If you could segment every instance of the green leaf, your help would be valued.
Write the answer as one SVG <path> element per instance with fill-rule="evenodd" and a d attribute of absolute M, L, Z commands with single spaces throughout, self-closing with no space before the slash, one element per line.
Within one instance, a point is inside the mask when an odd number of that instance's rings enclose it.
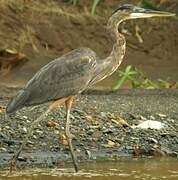
<path fill-rule="evenodd" d="M 94 0 L 93 3 L 91 13 L 93 16 L 95 14 L 96 6 L 99 4 L 100 0 Z"/>

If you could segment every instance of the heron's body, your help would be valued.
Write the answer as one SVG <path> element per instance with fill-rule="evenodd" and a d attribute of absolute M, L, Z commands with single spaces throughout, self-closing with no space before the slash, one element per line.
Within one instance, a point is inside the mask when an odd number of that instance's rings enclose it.
<path fill-rule="evenodd" d="M 15 97 L 11 100 L 7 106 L 6 111 L 7 114 L 13 113 L 19 109 L 25 106 L 29 106 L 41 104 L 50 101 L 55 102 L 50 106 L 48 110 L 32 123 L 27 135 L 18 151 L 14 156 L 12 160 L 12 164 L 15 163 L 23 147 L 26 143 L 36 123 L 40 121 L 48 114 L 50 110 L 64 102 L 66 103 L 66 110 L 67 114 L 66 119 L 66 135 L 71 153 L 74 166 L 76 171 L 78 171 L 78 168 L 71 141 L 71 137 L 69 129 L 69 125 L 70 121 L 69 117 L 73 99 L 74 96 L 80 93 L 88 87 L 100 81 L 110 75 L 118 68 L 122 61 L 125 53 L 125 48 L 126 44 L 124 36 L 118 32 L 118 27 L 121 22 L 128 19 L 143 18 L 157 16 L 173 16 L 174 14 L 159 11 L 149 10 L 131 5 L 125 5 L 118 8 L 109 19 L 107 27 L 111 34 L 114 43 L 112 51 L 108 57 L 104 59 L 99 59 L 95 53 L 95 52 L 88 48 L 82 48 L 76 49 L 59 58 L 54 60 L 39 70 L 23 89 L 19 91 Z"/>
<path fill-rule="evenodd" d="M 77 95 L 79 93 L 80 93 L 88 87 L 105 78 L 113 73 L 118 67 L 121 63 L 125 53 L 125 44 L 126 44 L 124 36 L 118 33 L 118 26 L 121 21 L 122 15 L 119 22 L 114 16 L 109 20 L 107 27 L 111 34 L 113 39 L 114 43 L 113 49 L 109 56 L 105 59 L 99 59 L 94 51 L 88 48 L 79 48 L 72 51 L 52 61 L 40 69 L 26 85 L 23 89 L 19 91 L 17 95 L 10 101 L 6 109 L 7 114 L 13 113 L 19 109 L 25 106 L 38 105 L 50 101 L 54 101 L 65 97 Z"/>
<path fill-rule="evenodd" d="M 59 58 L 52 61 L 40 69 L 34 76 L 26 85 L 22 90 L 21 89 L 15 98 L 11 100 L 7 108 L 7 113 L 11 113 L 23 107 L 24 106 L 28 106 L 41 104 L 50 101 L 54 101 L 64 97 L 75 95 L 82 91 L 89 85 L 95 71 L 96 67 L 96 54 L 91 50 L 87 48 L 81 48 L 74 50 L 63 56 Z"/>

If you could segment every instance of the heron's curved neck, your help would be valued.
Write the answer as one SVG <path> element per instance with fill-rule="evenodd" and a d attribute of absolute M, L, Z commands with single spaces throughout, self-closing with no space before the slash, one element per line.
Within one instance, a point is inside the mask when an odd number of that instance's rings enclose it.
<path fill-rule="evenodd" d="M 121 15 L 116 14 L 112 16 L 111 16 L 108 22 L 107 27 L 107 28 L 109 31 L 114 44 L 113 43 L 113 48 L 110 54 L 105 60 L 111 67 L 112 65 L 112 72 L 110 73 L 113 73 L 121 63 L 125 54 L 126 45 L 126 41 L 124 36 L 118 31 L 118 27 L 120 24 L 124 19 L 124 17 L 120 14 Z"/>
<path fill-rule="evenodd" d="M 100 81 L 110 75 L 118 68 L 121 63 L 125 53 L 126 43 L 124 36 L 120 33 L 119 34 L 118 27 L 119 25 L 124 19 L 123 15 L 115 14 L 114 15 L 110 17 L 109 22 L 108 20 L 107 28 L 109 31 L 114 44 L 112 50 L 110 54 L 107 58 L 102 60 L 98 60 L 98 64 L 96 72 L 94 75 L 94 77 L 91 82 L 91 85 L 96 83 Z"/>

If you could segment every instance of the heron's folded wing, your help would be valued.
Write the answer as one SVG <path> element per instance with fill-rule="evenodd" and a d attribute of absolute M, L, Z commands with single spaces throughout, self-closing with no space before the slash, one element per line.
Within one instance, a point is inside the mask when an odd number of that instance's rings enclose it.
<path fill-rule="evenodd" d="M 30 80 L 25 88 L 25 91 L 28 91 L 29 96 L 25 104 L 25 105 L 29 105 L 40 104 L 51 100 L 55 100 L 64 97 L 77 94 L 85 89 L 92 78 L 94 72 L 96 68 L 96 57 L 94 53 L 95 52 L 90 51 L 90 53 L 87 51 L 81 51 L 80 53 L 78 50 L 76 54 L 75 50 L 62 57 L 51 62 L 38 71 L 34 77 Z"/>

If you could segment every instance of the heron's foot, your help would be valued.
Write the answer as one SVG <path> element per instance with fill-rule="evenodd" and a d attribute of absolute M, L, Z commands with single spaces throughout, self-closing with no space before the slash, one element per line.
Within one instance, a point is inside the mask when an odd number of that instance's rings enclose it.
<path fill-rule="evenodd" d="M 77 158 L 74 151 L 72 143 L 72 139 L 70 137 L 73 135 L 69 134 L 68 134 L 67 138 L 68 144 L 72 159 L 75 171 L 76 172 L 80 171 L 79 170 L 78 163 L 77 162 Z"/>
<path fill-rule="evenodd" d="M 74 163 L 74 167 L 76 174 L 79 170 L 79 167 L 77 162 L 77 158 L 75 161 L 74 159 L 73 165 Z"/>
<path fill-rule="evenodd" d="M 17 170 L 16 165 L 17 160 L 16 156 L 12 156 L 14 157 L 10 160 L 9 167 L 10 165 L 9 174 L 11 174 L 13 170 L 16 171 Z"/>

